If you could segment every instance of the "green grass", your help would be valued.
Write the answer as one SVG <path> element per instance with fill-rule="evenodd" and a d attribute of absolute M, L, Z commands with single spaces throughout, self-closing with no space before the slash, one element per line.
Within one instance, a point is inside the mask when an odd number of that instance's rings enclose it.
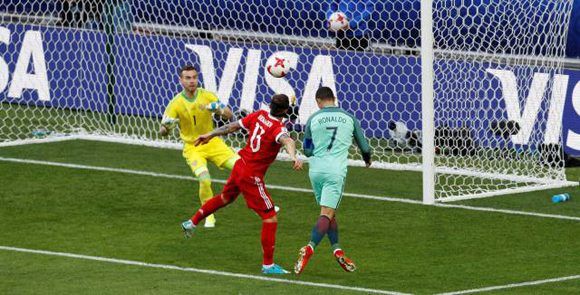
<path fill-rule="evenodd" d="M 0 252 L 0 275 L 3 279 L 0 290 L 4 294 L 38 294 L 40 290 L 44 290 L 51 294 L 184 294 L 188 293 L 203 294 L 256 294 L 255 289 L 271 290 L 277 294 L 296 294 L 303 291 L 304 287 L 293 285 L 286 285 L 282 286 L 278 283 L 254 281 L 250 284 L 244 279 L 240 279 L 196 273 L 146 268 L 134 266 L 117 265 L 94 261 L 86 261 L 67 258 L 28 254 L 13 252 Z M 334 294 L 361 294 L 356 292 L 336 290 Z M 23 283 L 23 281 L 34 282 L 34 285 Z M 40 273 L 37 269 L 44 269 Z M 221 288 L 214 288 L 217 284 Z"/>
<path fill-rule="evenodd" d="M 213 230 L 200 229 L 191 240 L 183 240 L 178 225 L 198 208 L 197 185 L 192 181 L 0 161 L 0 245 L 63 252 L 258 275 L 261 261 L 259 219 L 245 207 L 243 197 L 217 214 L 218 226 Z M 339 211 L 341 244 L 357 263 L 360 270 L 351 274 L 343 272 L 331 258 L 328 241 L 323 242 L 303 275 L 284 277 L 289 279 L 424 294 L 477 288 L 580 274 L 580 245 L 578 221 L 564 220 L 369 200 L 345 197 Z M 0 251 L 0 294 L 55 293 L 83 293 L 116 294 L 123 293 L 288 294 L 354 294 L 345 291 L 158 269 L 13 252 Z M 191 175 L 179 151 L 84 141 L 65 142 L 0 148 L 0 156 L 150 171 L 182 175 Z M 281 207 L 276 253 L 276 261 L 289 269 L 293 265 L 298 249 L 308 241 L 311 228 L 319 211 L 310 194 L 270 189 L 276 203 Z M 420 199 L 422 182 L 418 173 L 358 168 L 350 168 L 346 192 Z M 563 189 L 459 202 L 459 204 L 574 216 L 580 216 L 580 188 L 565 188 L 572 196 L 572 201 L 553 205 L 548 198 Z M 270 184 L 309 188 L 306 171 L 292 173 L 288 162 L 278 162 L 269 170 L 266 182 Z M 501 294 L 555 293 L 568 294 L 580 292 L 580 279 L 495 292 Z M 580 169 L 568 169 L 568 180 L 579 180 Z M 229 171 L 211 169 L 214 178 L 225 179 Z M 218 193 L 222 185 L 214 184 L 214 191 Z"/>

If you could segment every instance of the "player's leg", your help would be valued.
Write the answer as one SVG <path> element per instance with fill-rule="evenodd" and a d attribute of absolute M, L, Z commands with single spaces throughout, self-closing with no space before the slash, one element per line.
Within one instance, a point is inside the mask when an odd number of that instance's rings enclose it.
<path fill-rule="evenodd" d="M 263 252 L 262 272 L 266 274 L 285 274 L 289 272 L 280 266 L 274 263 L 274 253 L 276 237 L 277 227 L 277 218 L 275 210 L 272 209 L 273 216 L 265 219 L 263 215 L 262 223 L 261 240 Z"/>
<path fill-rule="evenodd" d="M 350 272 L 355 271 L 356 266 L 352 260 L 345 256 L 344 250 L 340 247 L 339 242 L 338 224 L 335 210 L 338 209 L 344 190 L 345 178 L 338 175 L 332 175 L 330 180 L 323 190 L 321 201 L 322 209 L 325 206 L 334 207 L 333 216 L 330 220 L 329 226 L 327 231 L 327 235 L 330 242 L 333 254 L 339 264 L 345 271 Z M 324 209 L 321 210 L 321 216 L 323 213 Z"/>
<path fill-rule="evenodd" d="M 248 207 L 256 212 L 261 217 L 262 221 L 261 241 L 263 253 L 262 273 L 267 274 L 285 274 L 289 272 L 273 262 L 277 228 L 277 216 L 273 202 L 273 201 L 265 186 L 261 177 L 255 177 L 247 176 L 241 183 L 240 188 L 246 201 Z"/>
<path fill-rule="evenodd" d="M 236 154 L 232 155 L 219 167 L 227 169 L 232 170 L 235 164 L 240 157 Z"/>
<path fill-rule="evenodd" d="M 309 243 L 305 246 L 300 249 L 299 253 L 299 257 L 295 265 L 295 273 L 299 274 L 304 271 L 307 265 L 317 246 L 327 233 L 330 227 L 330 223 L 334 216 L 334 209 L 329 207 L 321 206 L 321 212 L 315 224 L 312 229 L 311 233 L 311 237 Z"/>
<path fill-rule="evenodd" d="M 331 245 L 331 247 L 334 251 L 338 249 L 340 249 L 339 242 L 338 226 L 336 214 L 335 215 L 330 221 L 329 228 L 327 232 L 327 235 Z"/>
<path fill-rule="evenodd" d="M 203 166 L 199 168 L 193 173 L 198 178 L 199 186 L 199 193 L 200 203 L 203 205 L 210 200 L 213 196 L 213 191 L 211 187 L 212 183 L 210 174 L 208 170 L 207 166 Z M 205 222 L 205 227 L 211 228 L 215 227 L 216 220 L 214 215 L 208 215 Z"/>
<path fill-rule="evenodd" d="M 311 257 L 314 253 L 314 250 L 322 238 L 322 232 L 325 231 L 325 227 L 324 223 L 328 221 L 328 217 L 323 217 L 320 215 L 311 233 L 311 237 L 310 242 L 299 250 L 299 256 L 296 263 L 295 262 L 294 271 L 297 275 L 304 271 Z M 325 174 L 310 172 L 309 175 L 313 190 L 316 202 L 320 205 L 322 193 L 326 177 Z"/>
<path fill-rule="evenodd" d="M 330 234 L 329 238 L 337 244 L 338 229 L 335 217 L 336 211 L 339 206 L 342 199 L 344 184 L 344 177 L 332 174 L 324 174 L 324 178 L 321 180 L 322 184 L 322 188 L 320 194 L 320 199 L 319 203 L 321 207 L 321 211 L 319 221 L 313 230 L 313 240 L 317 245 L 325 234 Z"/>
<path fill-rule="evenodd" d="M 215 140 L 205 146 L 204 145 L 204 150 L 207 154 L 207 159 L 212 162 L 221 169 L 227 169 L 232 170 L 235 164 L 240 157 L 229 147 L 220 139 L 219 140 Z"/>
<path fill-rule="evenodd" d="M 233 202 L 238 196 L 240 191 L 237 184 L 236 175 L 236 169 L 234 168 L 221 194 L 217 195 L 205 202 L 192 218 L 182 223 L 182 228 L 186 237 L 186 238 L 190 237 L 193 233 L 199 222 L 212 214 L 221 208 Z"/>
<path fill-rule="evenodd" d="M 345 178 L 341 176 L 337 175 L 329 175 L 330 180 L 326 184 L 324 188 L 324 198 L 321 199 L 321 206 L 326 206 L 334 208 L 333 215 L 330 219 L 329 227 L 327 233 L 333 251 L 341 248 L 338 243 L 339 239 L 338 230 L 338 225 L 336 217 L 336 211 L 338 208 L 342 199 L 344 188 L 345 182 Z"/>
<path fill-rule="evenodd" d="M 198 178 L 199 188 L 199 198 L 202 205 L 206 202 L 213 197 L 213 192 L 211 186 L 211 177 L 207 165 L 207 156 L 203 149 L 195 149 L 186 145 L 183 154 L 194 175 Z M 215 227 L 215 218 L 213 215 L 206 218 L 206 227 Z"/>
<path fill-rule="evenodd" d="M 201 207 L 191 219 L 194 225 L 196 225 L 202 220 L 210 216 L 215 212 L 221 208 L 231 203 L 236 199 L 239 192 L 235 184 L 226 184 L 222 193 L 211 198 Z"/>
<path fill-rule="evenodd" d="M 335 257 L 343 269 L 350 271 L 354 271 L 355 267 L 351 260 L 344 256 L 344 252 L 340 247 L 338 243 L 338 225 L 335 218 L 335 214 L 341 200 L 344 187 L 344 177 L 338 175 L 311 173 L 310 176 L 317 202 L 321 207 L 320 214 L 312 230 L 310 242 L 300 250 L 299 258 L 295 266 L 295 272 L 300 273 L 304 270 L 308 262 L 314 251 L 326 234 L 331 241 Z"/>
<path fill-rule="evenodd" d="M 349 258 L 345 255 L 344 251 L 340 246 L 338 242 L 338 224 L 336 218 L 336 214 L 335 217 L 331 220 L 329 228 L 327 235 L 330 241 L 333 253 L 334 256 L 339 264 L 344 270 L 348 272 L 352 272 L 356 270 L 356 266 L 354 262 Z"/>
<path fill-rule="evenodd" d="M 232 170 L 239 157 L 238 155 L 234 153 L 232 149 L 225 145 L 220 139 L 219 141 L 214 141 L 209 144 L 203 146 L 202 151 L 206 159 L 214 163 L 220 169 L 226 168 L 227 169 Z M 213 192 L 211 190 L 211 182 L 209 176 L 209 172 L 207 172 L 207 178 L 204 176 L 205 172 L 198 176 L 200 181 L 200 199 L 202 199 L 202 203 L 213 196 Z M 206 218 L 205 227 L 214 227 L 215 225 L 216 219 L 213 214 Z"/>

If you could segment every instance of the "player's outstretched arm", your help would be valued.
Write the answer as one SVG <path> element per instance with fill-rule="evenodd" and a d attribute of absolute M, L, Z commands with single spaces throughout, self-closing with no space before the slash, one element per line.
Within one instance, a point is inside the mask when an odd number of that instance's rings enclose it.
<path fill-rule="evenodd" d="M 285 148 L 294 162 L 293 165 L 293 169 L 296 170 L 301 170 L 302 168 L 302 161 L 298 159 L 296 153 L 296 149 L 294 140 L 284 133 L 280 138 L 279 141 Z"/>
<path fill-rule="evenodd" d="M 211 139 L 217 136 L 219 136 L 231 133 L 241 129 L 241 125 L 236 121 L 218 128 L 217 128 L 210 132 L 202 135 L 197 138 L 194 142 L 195 147 L 196 146 L 208 143 Z"/>

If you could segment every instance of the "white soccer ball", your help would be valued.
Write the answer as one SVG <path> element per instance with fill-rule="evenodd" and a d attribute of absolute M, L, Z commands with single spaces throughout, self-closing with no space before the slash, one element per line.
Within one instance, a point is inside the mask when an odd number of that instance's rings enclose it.
<path fill-rule="evenodd" d="M 266 66 L 266 71 L 274 77 L 279 78 L 286 76 L 291 69 L 290 61 L 286 56 L 280 53 L 273 53 L 267 61 Z"/>
<path fill-rule="evenodd" d="M 347 28 L 349 24 L 349 21 L 345 14 L 341 12 L 334 12 L 330 17 L 328 21 L 329 30 L 336 32 Z"/>

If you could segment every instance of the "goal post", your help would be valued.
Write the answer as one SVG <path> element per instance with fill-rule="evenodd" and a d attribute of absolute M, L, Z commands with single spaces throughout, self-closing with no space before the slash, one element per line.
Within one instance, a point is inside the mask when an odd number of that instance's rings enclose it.
<path fill-rule="evenodd" d="M 433 47 L 433 0 L 425 0 L 421 2 L 421 95 L 422 113 L 422 169 L 423 191 L 422 196 L 424 204 L 434 204 L 435 200 L 435 155 L 434 128 L 435 124 L 434 115 L 434 69 L 433 60 L 434 56 Z"/>
<path fill-rule="evenodd" d="M 572 100 L 580 94 L 580 72 L 566 68 L 565 45 L 572 4 L 570 0 L 489 1 L 485 0 L 302 1 L 242 0 L 219 1 L 201 0 L 186 4 L 177 0 L 155 1 L 117 0 L 100 7 L 98 1 L 6 0 L 0 7 L 0 146 L 70 139 L 98 140 L 178 149 L 182 146 L 176 133 L 162 139 L 158 134 L 160 119 L 169 100 L 181 90 L 177 72 L 185 63 L 199 67 L 201 86 L 212 91 L 240 117 L 249 111 L 267 108 L 271 96 L 278 92 L 297 98 L 288 126 L 295 138 L 301 139 L 305 122 L 317 109 L 314 94 L 319 86 L 328 86 L 335 92 L 339 105 L 358 119 L 372 147 L 375 168 L 422 172 L 423 202 L 429 204 L 574 185 L 566 179 L 562 156 L 565 150 L 580 153 L 580 147 L 568 143 L 579 121 Z M 281 50 L 290 61 L 291 70 L 285 78 L 274 78 L 265 71 L 265 60 Z M 329 30 L 328 17 L 338 11 L 345 13 L 347 29 L 336 32 Z M 236 149 L 245 143 L 242 133 L 226 137 L 226 142 Z M 350 165 L 363 165 L 360 153 L 354 147 L 350 152 Z"/>

